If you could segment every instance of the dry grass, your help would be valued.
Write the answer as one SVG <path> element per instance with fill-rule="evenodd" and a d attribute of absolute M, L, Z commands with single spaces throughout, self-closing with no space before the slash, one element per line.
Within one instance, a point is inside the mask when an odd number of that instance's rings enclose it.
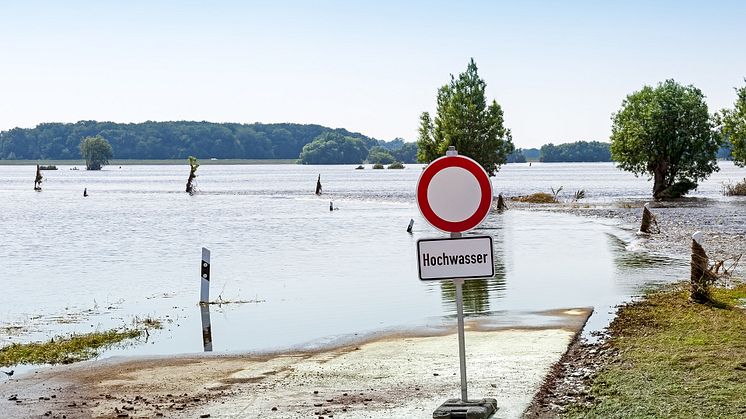
<path fill-rule="evenodd" d="M 549 204 L 554 203 L 558 203 L 558 201 L 554 195 L 547 193 L 540 192 L 529 195 L 513 197 L 511 197 L 511 200 L 521 202 L 528 203 Z"/>

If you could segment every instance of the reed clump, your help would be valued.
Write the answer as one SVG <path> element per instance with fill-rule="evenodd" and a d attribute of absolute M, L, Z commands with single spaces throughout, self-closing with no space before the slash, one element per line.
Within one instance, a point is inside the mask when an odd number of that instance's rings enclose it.
<path fill-rule="evenodd" d="M 744 179 L 734 184 L 730 183 L 731 184 L 723 184 L 723 195 L 728 196 L 746 196 L 746 177 Z"/>

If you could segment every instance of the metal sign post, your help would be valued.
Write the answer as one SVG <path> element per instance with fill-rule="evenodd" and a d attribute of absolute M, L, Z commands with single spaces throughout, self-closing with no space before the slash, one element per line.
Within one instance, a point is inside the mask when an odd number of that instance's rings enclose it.
<path fill-rule="evenodd" d="M 467 390 L 465 343 L 465 332 L 463 306 L 463 292 L 462 287 L 465 279 L 453 279 L 453 283 L 455 287 L 456 293 L 457 318 L 460 364 L 461 390 L 461 400 L 465 402 L 468 401 Z M 461 237 L 462 233 L 451 233 L 451 238 L 457 238 Z"/>

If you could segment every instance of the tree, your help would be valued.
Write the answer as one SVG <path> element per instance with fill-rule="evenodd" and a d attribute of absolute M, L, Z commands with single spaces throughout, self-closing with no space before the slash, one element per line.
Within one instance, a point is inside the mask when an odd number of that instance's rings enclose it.
<path fill-rule="evenodd" d="M 334 131 L 330 131 L 320 135 L 310 143 L 305 145 L 300 154 L 299 159 L 302 164 L 361 164 L 368 154 L 368 150 L 361 139 L 345 136 Z"/>
<path fill-rule="evenodd" d="M 737 98 L 733 109 L 726 109 L 722 111 L 722 131 L 725 138 L 730 144 L 731 155 L 735 163 L 741 167 L 746 166 L 746 86 L 741 88 L 736 88 Z"/>
<path fill-rule="evenodd" d="M 391 152 L 387 150 L 380 146 L 375 146 L 370 149 L 368 155 L 367 160 L 369 163 L 373 163 L 390 164 L 397 160 L 396 159 Z"/>
<path fill-rule="evenodd" d="M 485 97 L 486 83 L 479 77 L 475 61 L 471 59 L 465 72 L 460 74 L 456 79 L 452 74 L 450 83 L 443 86 L 437 92 L 437 114 L 433 121 L 427 111 L 421 115 L 418 144 L 418 160 L 427 163 L 444 155 L 449 146 L 455 146 L 460 154 L 473 158 L 481 164 L 490 176 L 494 175 L 502 164 L 506 163 L 507 156 L 514 151 L 510 130 L 504 127 L 503 111 L 494 99 L 488 106 Z"/>
<path fill-rule="evenodd" d="M 654 179 L 653 195 L 656 199 L 680 197 L 696 187 L 698 182 L 717 170 L 716 157 L 720 141 L 713 129 L 713 122 L 701 91 L 693 86 L 682 86 L 670 78 L 656 87 L 645 86 L 639 91 L 628 95 L 619 111 L 612 116 L 611 155 L 621 169 L 640 175 L 646 174 Z"/>
<path fill-rule="evenodd" d="M 85 159 L 87 170 L 100 170 L 104 165 L 108 164 L 109 160 L 113 155 L 112 147 L 107 140 L 99 135 L 83 138 L 80 143 L 80 149 L 82 157 Z"/>

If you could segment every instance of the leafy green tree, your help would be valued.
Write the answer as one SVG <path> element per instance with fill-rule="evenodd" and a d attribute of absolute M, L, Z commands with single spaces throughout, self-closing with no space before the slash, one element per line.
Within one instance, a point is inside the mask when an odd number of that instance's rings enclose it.
<path fill-rule="evenodd" d="M 373 163 L 390 164 L 396 161 L 395 157 L 387 150 L 380 146 L 375 146 L 369 150 L 367 159 L 369 163 Z"/>
<path fill-rule="evenodd" d="M 746 86 L 741 88 L 736 88 L 737 98 L 733 109 L 726 109 L 722 111 L 722 131 L 725 138 L 730 144 L 730 149 L 731 155 L 735 163 L 741 167 L 746 166 Z"/>
<path fill-rule="evenodd" d="M 417 150 L 418 152 L 417 144 L 412 142 L 407 142 L 402 145 L 401 148 L 393 150 L 392 153 L 396 160 L 405 163 L 417 163 Z"/>
<path fill-rule="evenodd" d="M 518 148 L 508 155 L 506 159 L 507 163 L 525 163 L 527 160 L 524 154 L 523 153 L 523 149 L 519 148 Z"/>
<path fill-rule="evenodd" d="M 488 106 L 485 95 L 486 82 L 479 77 L 475 61 L 471 59 L 466 70 L 456 78 L 452 74 L 450 82 L 439 89 L 437 96 L 437 113 L 433 121 L 427 112 L 421 114 L 418 144 L 418 160 L 426 163 L 444 155 L 449 146 L 455 146 L 460 154 L 473 158 L 481 164 L 490 176 L 495 174 L 501 165 L 506 163 L 507 156 L 514 151 L 510 130 L 504 127 L 504 120 L 502 108 L 493 100 Z"/>
<path fill-rule="evenodd" d="M 627 96 L 618 112 L 612 116 L 611 155 L 621 169 L 640 175 L 646 174 L 654 179 L 653 195 L 656 199 L 680 197 L 696 187 L 698 182 L 717 170 L 716 156 L 719 146 L 719 138 L 713 130 L 713 122 L 701 91 L 693 86 L 683 86 L 670 78 L 656 87 L 645 86 L 640 90 Z"/>
<path fill-rule="evenodd" d="M 588 142 L 584 141 L 575 142 L 555 145 L 551 143 L 542 146 L 540 152 L 540 161 L 545 162 L 607 162 L 611 161 L 610 150 L 610 144 L 596 141 Z"/>
<path fill-rule="evenodd" d="M 86 160 L 86 170 L 100 170 L 102 166 L 106 165 L 113 156 L 113 152 L 111 144 L 104 138 L 97 134 L 96 136 L 83 138 L 80 143 L 80 149 L 82 157 Z"/>
<path fill-rule="evenodd" d="M 304 146 L 300 154 L 299 159 L 302 164 L 360 164 L 368 155 L 368 151 L 363 141 L 357 138 L 348 137 L 336 132 L 331 131 L 322 134 L 308 144 Z"/>

